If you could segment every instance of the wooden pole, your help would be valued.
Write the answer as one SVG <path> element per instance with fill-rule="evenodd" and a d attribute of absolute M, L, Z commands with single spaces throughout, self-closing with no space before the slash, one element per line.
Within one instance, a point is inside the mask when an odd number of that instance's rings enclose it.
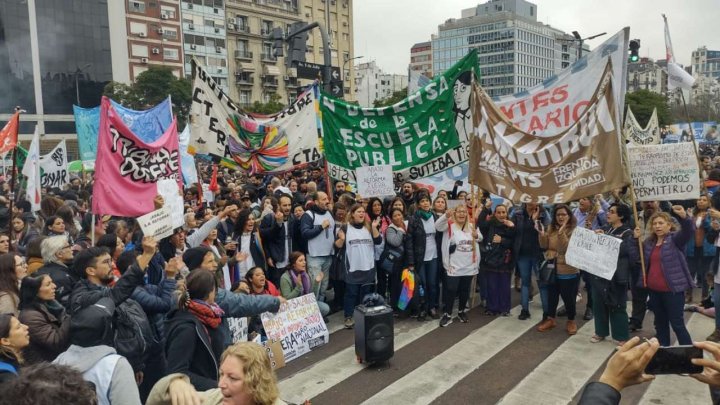
<path fill-rule="evenodd" d="M 471 227 L 473 238 L 473 263 L 476 259 L 477 249 L 475 235 L 477 211 L 480 207 L 477 190 L 475 189 L 475 185 L 471 183 L 470 186 L 471 190 L 471 200 L 474 205 L 470 216 L 471 222 Z M 471 299 L 470 308 L 474 307 L 476 302 L 477 296 L 476 290 L 477 280 L 478 275 L 477 274 L 472 277 L 470 288 Z"/>
<path fill-rule="evenodd" d="M 692 123 L 690 119 L 685 98 L 682 89 L 679 89 L 684 108 L 685 115 L 687 120 L 694 151 L 698 162 L 700 181 L 700 186 L 704 193 L 707 193 L 707 189 L 705 183 L 704 172 L 701 161 L 700 157 L 697 143 L 693 132 Z"/>
<path fill-rule="evenodd" d="M 639 219 L 637 209 L 636 196 L 634 186 L 630 175 L 627 152 L 627 141 L 623 133 L 621 131 L 621 145 L 622 157 L 626 178 L 630 180 L 628 190 L 630 193 L 632 209 L 636 226 L 639 224 Z M 645 263 L 644 257 L 643 244 L 644 229 L 648 225 L 643 222 L 643 225 L 640 229 L 640 234 L 638 238 L 639 250 L 641 265 L 641 272 L 643 280 L 643 287 L 647 286 Z"/>

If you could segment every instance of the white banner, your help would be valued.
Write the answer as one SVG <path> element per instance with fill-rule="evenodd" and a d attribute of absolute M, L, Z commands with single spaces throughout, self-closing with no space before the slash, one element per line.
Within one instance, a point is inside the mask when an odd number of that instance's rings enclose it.
<path fill-rule="evenodd" d="M 308 294 L 303 296 L 289 300 L 281 306 L 276 315 L 269 312 L 261 314 L 262 323 L 269 340 L 280 342 L 286 363 L 310 351 L 314 348 L 329 343 L 329 332 L 321 315 L 314 294 Z"/>
<path fill-rule="evenodd" d="M 64 185 L 69 183 L 67 150 L 65 140 L 62 140 L 49 154 L 45 155 L 40 158 L 40 168 L 42 169 L 41 180 L 41 186 L 44 188 L 62 188 Z"/>
<path fill-rule="evenodd" d="M 231 338 L 233 343 L 242 342 L 248 342 L 248 318 L 244 317 L 236 318 L 238 317 L 228 317 L 227 319 L 229 328 L 231 332 Z"/>
<path fill-rule="evenodd" d="M 358 193 L 362 198 L 377 197 L 394 196 L 395 194 L 393 179 L 393 171 L 391 165 L 379 165 L 377 166 L 370 166 L 360 167 L 356 169 L 357 183 Z"/>
<path fill-rule="evenodd" d="M 654 109 L 646 127 L 642 128 L 636 119 L 630 107 L 628 106 L 623 130 L 623 134 L 626 140 L 635 145 L 656 145 L 661 143 L 657 113 L 657 109 Z"/>
<path fill-rule="evenodd" d="M 171 212 L 166 206 L 158 210 L 154 211 L 137 218 L 138 223 L 145 236 L 153 236 L 157 241 L 173 234 L 173 230 L 174 228 L 172 222 Z"/>
<path fill-rule="evenodd" d="M 699 167 L 694 148 L 691 142 L 641 146 L 627 145 L 628 164 L 637 200 L 642 201 L 662 201 L 692 199 L 698 199 L 700 191 Z"/>
<path fill-rule="evenodd" d="M 607 280 L 611 280 L 616 270 L 620 246 L 622 240 L 613 236 L 602 234 L 598 234 L 591 230 L 579 226 L 574 229 L 569 242 L 565 257 L 567 264 Z"/>
<path fill-rule="evenodd" d="M 320 159 L 318 106 L 317 101 L 318 91 L 317 86 L 313 86 L 304 92 L 282 112 L 268 116 L 254 116 L 243 111 L 227 96 L 206 71 L 193 60 L 193 92 L 191 110 L 191 137 L 188 151 L 192 154 L 205 154 L 219 160 L 224 166 L 246 170 L 255 173 L 271 173 L 288 171 Z"/>

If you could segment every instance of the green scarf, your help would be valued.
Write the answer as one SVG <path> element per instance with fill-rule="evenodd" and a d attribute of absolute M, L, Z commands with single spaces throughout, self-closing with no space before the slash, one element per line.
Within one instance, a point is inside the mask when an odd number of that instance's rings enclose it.
<path fill-rule="evenodd" d="M 416 212 L 418 216 L 420 216 L 423 220 L 427 220 L 431 218 L 432 216 L 432 212 L 430 211 L 426 211 L 419 209 Z"/>

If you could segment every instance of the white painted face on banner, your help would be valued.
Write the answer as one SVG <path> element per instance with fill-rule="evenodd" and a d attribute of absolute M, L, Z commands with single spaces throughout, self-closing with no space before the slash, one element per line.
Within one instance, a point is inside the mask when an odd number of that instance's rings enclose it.
<path fill-rule="evenodd" d="M 471 88 L 471 84 L 462 83 L 461 79 L 457 79 L 454 84 L 453 90 L 454 100 L 457 109 L 463 111 L 469 109 Z"/>

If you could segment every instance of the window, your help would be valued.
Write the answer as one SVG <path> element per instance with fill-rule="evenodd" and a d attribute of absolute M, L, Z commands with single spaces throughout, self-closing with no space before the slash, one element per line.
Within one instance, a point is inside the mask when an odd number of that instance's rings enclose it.
<path fill-rule="evenodd" d="M 246 16 L 236 15 L 236 20 L 237 30 L 243 32 L 248 32 L 250 31 L 248 21 L 248 17 Z"/>
<path fill-rule="evenodd" d="M 129 0 L 128 3 L 128 11 L 131 12 L 136 13 L 140 13 L 144 14 L 146 8 L 145 1 L 139 0 Z"/>
<path fill-rule="evenodd" d="M 163 27 L 163 36 L 168 38 L 171 39 L 176 39 L 178 38 L 178 34 L 176 29 L 175 28 L 171 28 Z"/>
<path fill-rule="evenodd" d="M 161 8 L 161 14 L 167 16 L 168 19 L 170 19 L 174 20 L 176 17 L 176 10 L 174 7 L 162 5 Z"/>
<path fill-rule="evenodd" d="M 251 102 L 251 91 L 240 91 L 239 94 L 239 103 L 245 105 L 249 105 Z"/>
<path fill-rule="evenodd" d="M 164 59 L 171 60 L 179 60 L 179 53 L 178 49 L 172 48 L 164 48 L 163 51 L 163 55 Z"/>
<path fill-rule="evenodd" d="M 140 34 L 144 34 L 147 35 L 147 26 L 145 23 L 131 22 L 130 25 L 130 33 L 136 35 Z"/>
<path fill-rule="evenodd" d="M 261 35 L 268 35 L 272 32 L 273 26 L 273 22 L 268 20 L 262 20 L 261 29 Z"/>
<path fill-rule="evenodd" d="M 134 57 L 148 57 L 148 47 L 145 45 L 136 44 L 132 44 L 131 49 L 133 58 Z"/>

